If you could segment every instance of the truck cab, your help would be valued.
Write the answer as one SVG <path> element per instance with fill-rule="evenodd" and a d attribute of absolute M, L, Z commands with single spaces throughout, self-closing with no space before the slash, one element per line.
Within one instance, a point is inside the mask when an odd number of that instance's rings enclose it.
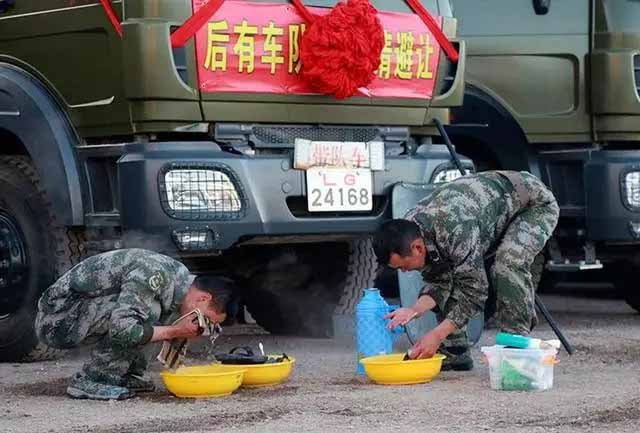
<path fill-rule="evenodd" d="M 347 100 L 315 93 L 300 79 L 300 42 L 307 24 L 288 1 L 227 1 L 183 44 L 172 44 L 172 35 L 208 3 L 201 0 L 20 0 L 0 11 L 0 174 L 0 228 L 0 359 L 20 359 L 38 349 L 31 324 L 38 295 L 60 274 L 87 255 L 116 248 L 143 247 L 182 258 L 194 273 L 213 273 L 233 278 L 242 289 L 242 301 L 257 322 L 270 332 L 331 336 L 331 314 L 351 312 L 363 288 L 372 286 L 376 265 L 368 235 L 390 216 L 393 186 L 401 182 L 432 183 L 455 171 L 433 123 L 434 117 L 448 122 L 449 108 L 462 103 L 465 62 L 464 43 L 456 39 L 457 26 L 448 0 L 426 0 L 422 2 L 457 49 L 460 58 L 455 63 L 444 54 L 425 25 L 403 0 L 373 0 L 386 35 L 380 66 L 371 85 Z M 334 0 L 305 1 L 313 13 L 325 14 L 336 4 Z M 30 197 L 26 209 L 19 197 Z"/>
<path fill-rule="evenodd" d="M 559 278 L 604 278 L 615 283 L 632 307 L 640 310 L 640 291 L 631 284 L 639 266 L 640 222 L 640 126 L 640 98 L 638 93 L 640 38 L 640 3 L 633 1 L 602 0 L 582 1 L 515 0 L 507 2 L 487 0 L 480 3 L 470 0 L 453 0 L 454 12 L 459 21 L 460 36 L 467 42 L 468 54 L 464 105 L 453 110 L 450 132 L 460 151 L 474 160 L 479 169 L 498 168 L 530 171 L 543 179 L 553 191 L 561 207 L 560 223 L 547 249 L 547 270 Z"/>

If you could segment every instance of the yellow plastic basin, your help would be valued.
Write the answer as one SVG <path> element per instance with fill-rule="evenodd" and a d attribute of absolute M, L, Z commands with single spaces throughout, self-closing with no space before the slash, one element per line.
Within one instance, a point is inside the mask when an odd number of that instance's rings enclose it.
<path fill-rule="evenodd" d="M 202 366 L 180 367 L 174 372 L 168 371 L 164 371 L 160 373 L 166 387 L 171 393 L 177 397 L 186 398 L 210 398 L 227 396 L 240 387 L 246 369 L 238 367 L 231 369 L 223 369 L 216 365 L 206 365 Z"/>
<path fill-rule="evenodd" d="M 242 384 L 242 387 L 248 388 L 270 386 L 284 382 L 289 377 L 296 359 L 290 356 L 289 359 L 280 363 L 264 364 L 251 364 L 245 365 L 223 364 L 216 364 L 223 368 L 231 370 L 241 368 L 246 370 Z M 271 358 L 276 358 L 282 355 L 267 355 Z"/>
<path fill-rule="evenodd" d="M 360 359 L 363 365 L 366 373 L 369 378 L 376 383 L 386 385 L 399 385 L 416 384 L 429 382 L 439 374 L 445 355 L 437 354 L 428 359 L 411 360 L 403 361 L 404 353 L 400 354 L 380 355 Z"/>

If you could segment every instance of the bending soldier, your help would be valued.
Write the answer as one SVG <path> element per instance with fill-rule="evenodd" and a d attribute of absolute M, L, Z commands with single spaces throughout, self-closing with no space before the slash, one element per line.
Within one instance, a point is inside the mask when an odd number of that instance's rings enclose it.
<path fill-rule="evenodd" d="M 399 309 L 389 314 L 391 328 L 402 325 L 430 310 L 435 312 L 440 322 L 437 327 L 422 337 L 410 351 L 413 358 L 431 357 L 439 348 L 447 356 L 443 369 L 470 370 L 473 366 L 465 330 L 469 319 L 484 308 L 491 287 L 495 297 L 496 320 L 502 331 L 527 335 L 536 324 L 534 300 L 535 290 L 532 274 L 532 264 L 552 234 L 559 216 L 559 208 L 553 195 L 539 179 L 529 173 L 498 171 L 466 176 L 441 186 L 411 210 L 405 218 L 385 222 L 375 236 L 374 247 L 380 263 L 402 271 L 421 270 L 426 285 L 420 293 L 417 302 L 412 307 Z M 485 258 L 494 254 L 494 261 L 487 273 Z"/>

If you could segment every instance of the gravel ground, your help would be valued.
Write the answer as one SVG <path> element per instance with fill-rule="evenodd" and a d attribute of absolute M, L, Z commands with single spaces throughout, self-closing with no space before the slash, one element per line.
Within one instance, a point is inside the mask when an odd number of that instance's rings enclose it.
<path fill-rule="evenodd" d="M 352 339 L 320 340 L 269 336 L 254 326 L 232 327 L 218 341 L 217 350 L 263 341 L 267 351 L 293 354 L 298 360 L 290 380 L 281 386 L 256 390 L 240 390 L 230 397 L 210 400 L 181 400 L 168 395 L 159 380 L 157 362 L 151 370 L 159 391 L 122 402 L 77 401 L 65 397 L 66 379 L 79 368 L 87 351 L 72 352 L 59 361 L 28 364 L 0 364 L 0 432 L 94 432 L 98 433 L 217 432 L 222 431 L 255 432 L 397 431 L 516 432 L 637 432 L 640 421 L 640 317 L 621 301 L 571 297 L 554 295 L 543 297 L 578 351 L 572 358 L 561 352 L 561 362 L 556 366 L 554 389 L 539 393 L 492 391 L 488 383 L 488 368 L 480 362 L 479 346 L 475 348 L 476 368 L 471 372 L 442 372 L 431 384 L 391 387 L 377 386 L 355 375 L 354 347 Z M 486 331 L 479 345 L 492 344 L 496 332 Z M 537 329 L 536 335 L 552 338 L 552 332 L 546 325 Z M 401 341 L 397 346 L 398 350 L 406 349 L 409 343 Z"/>

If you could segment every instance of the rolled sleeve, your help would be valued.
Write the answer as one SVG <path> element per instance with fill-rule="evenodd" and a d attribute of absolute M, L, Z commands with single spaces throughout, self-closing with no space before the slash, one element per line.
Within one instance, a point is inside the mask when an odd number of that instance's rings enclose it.
<path fill-rule="evenodd" d="M 146 276 L 133 271 L 123 282 L 120 295 L 117 301 L 117 305 L 111 316 L 111 324 L 109 335 L 114 344 L 123 347 L 139 346 L 147 343 L 151 340 L 153 333 L 153 326 L 161 309 L 159 294 L 147 284 Z"/>
<path fill-rule="evenodd" d="M 116 326 L 112 327 L 111 338 L 112 341 L 120 346 L 128 347 L 133 346 L 141 345 L 145 344 L 151 340 L 153 333 L 153 326 L 147 323 L 140 324 L 136 323 L 129 326 Z"/>

